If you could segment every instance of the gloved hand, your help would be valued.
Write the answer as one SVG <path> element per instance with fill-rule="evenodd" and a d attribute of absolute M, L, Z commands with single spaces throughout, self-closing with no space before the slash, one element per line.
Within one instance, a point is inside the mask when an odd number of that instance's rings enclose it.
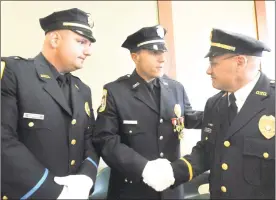
<path fill-rule="evenodd" d="M 73 199 L 73 197 L 71 197 L 70 192 L 69 194 L 68 187 L 66 186 L 64 186 L 62 192 L 60 194 L 57 198 L 58 199 Z"/>
<path fill-rule="evenodd" d="M 62 185 L 64 186 L 62 191 L 58 198 L 56 199 L 88 199 L 90 190 L 92 188 L 93 184 L 93 180 L 89 177 L 85 175 L 68 175 L 70 176 L 60 177 L 54 177 L 54 180 L 57 184 Z"/>
<path fill-rule="evenodd" d="M 158 158 L 158 159 L 152 161 L 148 161 L 148 162 L 145 167 L 142 174 L 143 180 L 145 183 L 157 191 L 162 191 L 171 186 L 175 181 L 172 166 L 171 168 L 170 162 L 166 159 L 162 159 Z"/>

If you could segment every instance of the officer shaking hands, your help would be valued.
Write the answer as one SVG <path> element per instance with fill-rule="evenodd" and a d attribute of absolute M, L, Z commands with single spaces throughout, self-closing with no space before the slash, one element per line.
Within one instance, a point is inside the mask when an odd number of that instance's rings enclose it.
<path fill-rule="evenodd" d="M 187 155 L 171 164 L 173 168 L 175 181 L 174 187 L 183 182 L 191 180 L 194 177 L 210 169 L 210 195 L 211 199 L 275 199 L 275 81 L 270 79 L 263 73 L 259 70 L 262 51 L 271 51 L 264 43 L 248 36 L 219 29 L 213 29 L 211 33 L 211 45 L 210 50 L 206 57 L 209 57 L 210 63 L 207 74 L 211 76 L 213 87 L 222 91 L 208 99 L 205 107 L 202 134 L 202 140 L 193 149 L 191 154 Z"/>
<path fill-rule="evenodd" d="M 104 85 L 102 103 L 99 108 L 93 140 L 96 147 L 103 159 L 111 169 L 111 174 L 109 182 L 108 198 L 115 199 L 130 199 L 134 198 L 141 199 L 179 199 L 182 195 L 182 187 L 171 189 L 168 187 L 174 183 L 173 171 L 170 162 L 174 161 L 180 157 L 180 139 L 183 137 L 183 128 L 201 128 L 203 113 L 201 112 L 193 111 L 186 93 L 182 84 L 169 78 L 163 73 L 164 69 L 166 48 L 164 38 L 166 31 L 162 26 L 158 25 L 157 26 L 145 27 L 132 34 L 127 37 L 122 46 L 130 51 L 130 55 L 136 66 L 132 74 L 123 76 L 112 82 Z"/>
<path fill-rule="evenodd" d="M 45 39 L 42 52 L 32 59 L 27 59 L 19 57 L 1 57 L 1 140 L 2 144 L 1 153 L 1 170 L 2 174 L 1 181 L 1 193 L 3 199 L 25 199 L 29 198 L 36 199 L 87 199 L 96 177 L 98 161 L 98 157 L 92 144 L 91 138 L 95 120 L 92 108 L 90 88 L 84 84 L 81 80 L 69 73 L 81 68 L 86 57 L 91 55 L 91 43 L 95 42 L 92 32 L 92 28 L 88 22 L 88 15 L 84 11 L 75 8 L 52 13 L 46 17 L 40 19 L 40 24 L 45 33 Z"/>

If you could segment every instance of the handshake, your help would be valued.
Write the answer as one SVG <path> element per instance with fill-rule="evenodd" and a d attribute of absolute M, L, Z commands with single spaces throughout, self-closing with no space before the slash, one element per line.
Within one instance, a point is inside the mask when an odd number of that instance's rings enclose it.
<path fill-rule="evenodd" d="M 150 161 L 149 160 L 145 167 L 142 174 L 143 180 L 145 183 L 154 189 L 159 192 L 164 190 L 174 184 L 175 180 L 172 167 L 171 168 L 170 162 L 166 159 L 162 159 L 158 158 L 158 159 Z"/>
<path fill-rule="evenodd" d="M 57 199 L 88 199 L 89 195 L 89 192 L 93 185 L 93 182 L 91 178 L 85 175 L 68 175 L 70 176 L 58 177 L 54 177 L 54 181 L 58 184 L 64 187 L 61 193 Z"/>

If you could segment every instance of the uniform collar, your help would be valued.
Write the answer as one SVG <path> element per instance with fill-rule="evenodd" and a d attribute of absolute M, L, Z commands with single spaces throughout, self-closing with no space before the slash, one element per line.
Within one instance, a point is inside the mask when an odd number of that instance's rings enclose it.
<path fill-rule="evenodd" d="M 258 72 L 254 79 L 241 88 L 235 92 L 234 93 L 236 99 L 236 103 L 239 104 L 243 105 L 243 104 L 246 100 L 249 95 L 255 86 L 258 81 L 260 77 L 260 72 Z M 228 98 L 230 94 L 231 93 L 228 93 Z"/>
<path fill-rule="evenodd" d="M 148 85 L 152 83 L 154 86 L 159 87 L 161 86 L 159 86 L 159 82 L 158 80 L 160 79 L 156 78 L 154 79 L 149 82 L 146 81 L 140 76 L 139 75 L 136 70 L 137 69 L 135 69 L 132 74 L 132 76 L 134 80 L 134 82 L 135 82 L 133 86 L 136 87 L 141 84 L 145 84 L 148 88 Z"/>
<path fill-rule="evenodd" d="M 61 75 L 57 70 L 45 57 L 42 53 L 40 53 L 41 57 L 44 61 L 49 67 L 50 70 L 54 78 L 56 79 Z"/>

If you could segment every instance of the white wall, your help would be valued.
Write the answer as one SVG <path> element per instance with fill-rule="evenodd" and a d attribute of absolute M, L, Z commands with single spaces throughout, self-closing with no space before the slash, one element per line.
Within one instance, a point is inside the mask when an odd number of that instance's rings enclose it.
<path fill-rule="evenodd" d="M 206 73 L 208 65 L 208 59 L 203 59 L 210 47 L 210 32 L 212 27 L 225 29 L 247 34 L 256 38 L 256 32 L 254 6 L 254 1 L 172 1 L 173 13 L 173 17 L 175 40 L 176 64 L 177 78 L 185 87 L 191 102 L 194 109 L 203 110 L 207 99 L 219 91 L 212 88 L 210 77 Z M 191 149 L 200 138 L 200 130 L 186 130 L 184 138 L 182 141 L 182 154 L 190 153 Z"/>
<path fill-rule="evenodd" d="M 268 77 L 274 80 L 275 80 L 275 1 L 265 1 L 266 9 L 266 15 L 268 31 L 268 44 L 271 49 L 271 52 L 264 52 L 262 60 L 263 60 L 262 69 L 262 71 L 268 75 Z"/>
<path fill-rule="evenodd" d="M 84 68 L 73 73 L 78 76 L 89 85 L 93 93 L 92 98 L 95 115 L 101 100 L 103 84 L 115 80 L 119 77 L 132 72 L 134 69 L 134 64 L 130 57 L 129 51 L 121 47 L 126 37 L 144 26 L 152 26 L 158 23 L 158 14 L 157 1 L 66 1 L 25 1 L 21 2 L 17 1 L 1 2 L 1 56 L 10 56 L 14 55 L 25 57 L 35 57 L 40 51 L 43 43 L 44 33 L 39 24 L 39 18 L 44 17 L 51 13 L 59 10 L 68 9 L 76 7 L 90 13 L 95 22 L 94 31 L 94 35 L 97 41 L 93 46 L 94 48 L 92 56 L 85 61 Z M 105 164 L 103 162 L 99 169 Z"/>

